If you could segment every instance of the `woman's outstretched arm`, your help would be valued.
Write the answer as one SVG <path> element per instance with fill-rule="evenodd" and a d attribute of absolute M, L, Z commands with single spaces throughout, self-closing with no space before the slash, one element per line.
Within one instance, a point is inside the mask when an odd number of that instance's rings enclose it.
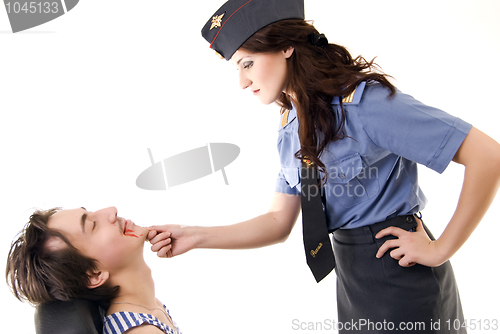
<path fill-rule="evenodd" d="M 151 249 L 156 252 L 159 257 L 174 257 L 195 248 L 240 249 L 258 248 L 286 241 L 296 221 L 300 211 L 300 196 L 281 193 L 275 193 L 270 209 L 267 213 L 246 221 L 232 225 L 208 227 L 172 225 L 161 225 L 148 227 L 151 229 L 148 238 L 152 245 Z"/>

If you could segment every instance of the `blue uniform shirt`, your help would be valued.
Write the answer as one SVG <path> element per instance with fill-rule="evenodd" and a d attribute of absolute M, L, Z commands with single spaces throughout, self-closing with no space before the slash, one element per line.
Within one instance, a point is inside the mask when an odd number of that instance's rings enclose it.
<path fill-rule="evenodd" d="M 423 209 L 427 201 L 418 184 L 417 163 L 424 165 L 440 173 L 444 171 L 470 130 L 471 125 L 438 109 L 424 105 L 410 96 L 398 91 L 394 97 L 389 98 L 390 91 L 379 83 L 367 84 L 363 82 L 357 88 L 353 94 L 345 99 L 343 104 L 346 116 L 345 130 L 347 137 L 329 144 L 320 157 L 327 171 L 327 180 L 323 190 L 325 197 L 324 208 L 329 231 L 339 228 L 355 228 L 379 222 L 395 216 L 415 213 Z M 300 148 L 298 133 L 298 119 L 294 108 L 282 115 L 278 139 L 278 148 L 281 165 L 281 169 L 276 182 L 276 192 L 300 195 L 300 175 L 301 161 L 295 158 L 295 154 Z M 339 98 L 335 97 L 332 102 L 334 111 L 339 115 L 340 111 Z"/>

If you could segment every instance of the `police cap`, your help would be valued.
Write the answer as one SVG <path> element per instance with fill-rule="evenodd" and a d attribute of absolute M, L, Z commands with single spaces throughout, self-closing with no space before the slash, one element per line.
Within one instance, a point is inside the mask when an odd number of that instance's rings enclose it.
<path fill-rule="evenodd" d="M 210 47 L 216 51 L 221 57 L 229 61 L 232 56 L 243 43 L 256 32 L 269 24 L 286 19 L 304 19 L 304 0 L 229 0 L 218 9 L 208 21 L 202 29 L 202 36 L 210 43 Z"/>

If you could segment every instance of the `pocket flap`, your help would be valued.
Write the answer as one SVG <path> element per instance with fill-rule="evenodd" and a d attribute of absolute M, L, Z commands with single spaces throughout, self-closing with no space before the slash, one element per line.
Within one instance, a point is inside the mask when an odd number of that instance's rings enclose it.
<path fill-rule="evenodd" d="M 328 180 L 335 183 L 346 183 L 352 180 L 361 173 L 363 169 L 363 165 L 362 160 L 359 154 L 354 154 L 343 159 L 326 164 Z"/>

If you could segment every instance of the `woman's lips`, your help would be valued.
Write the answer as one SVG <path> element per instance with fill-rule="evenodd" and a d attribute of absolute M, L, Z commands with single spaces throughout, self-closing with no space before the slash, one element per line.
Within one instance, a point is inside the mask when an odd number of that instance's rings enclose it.
<path fill-rule="evenodd" d="M 256 90 L 254 90 L 253 93 L 255 95 L 259 93 L 260 91 L 260 89 Z"/>

